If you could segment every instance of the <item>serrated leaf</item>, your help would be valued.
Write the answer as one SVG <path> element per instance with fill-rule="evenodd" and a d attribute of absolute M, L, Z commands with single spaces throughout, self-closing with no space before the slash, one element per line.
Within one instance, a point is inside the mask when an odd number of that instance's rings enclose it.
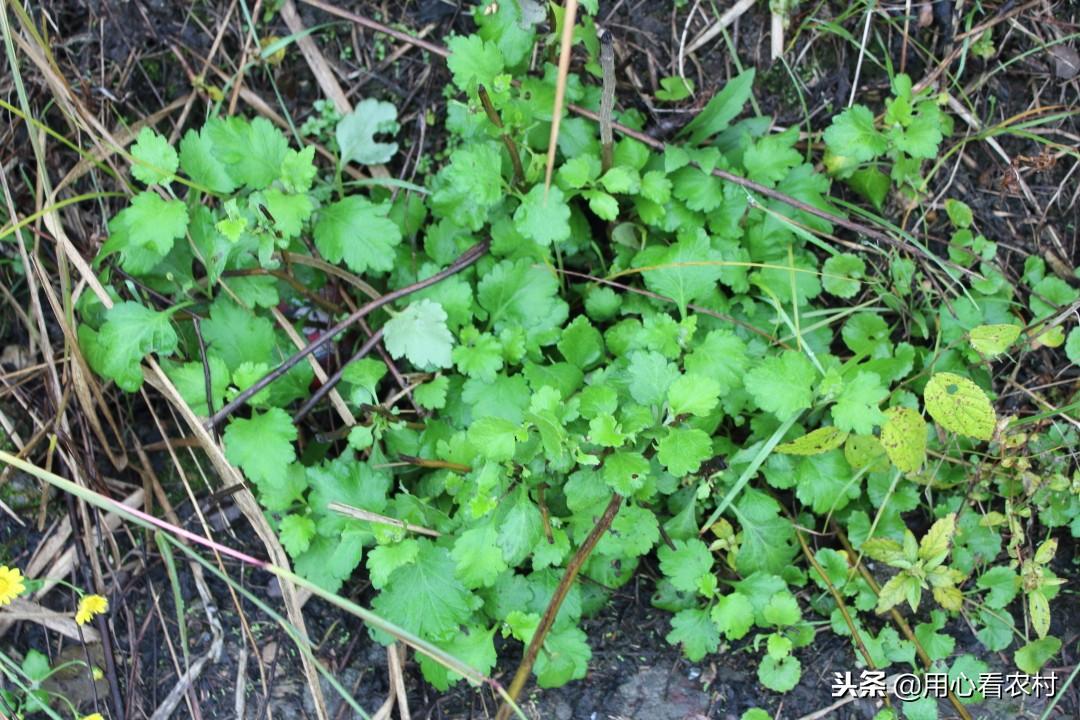
<path fill-rule="evenodd" d="M 795 597 L 789 593 L 783 592 L 773 595 L 763 609 L 762 614 L 765 621 L 778 627 L 782 627 L 795 625 L 801 620 L 802 614 Z"/>
<path fill-rule="evenodd" d="M 224 166 L 234 182 L 254 190 L 266 189 L 279 176 L 282 163 L 288 150 L 288 142 L 282 133 L 265 118 L 261 116 L 249 121 L 233 116 L 225 119 L 213 118 L 206 122 L 202 130 L 202 137 L 211 140 L 214 155 Z"/>
<path fill-rule="evenodd" d="M 796 494 L 800 501 L 811 506 L 816 513 L 824 514 L 844 508 L 852 500 L 858 497 L 860 489 L 858 482 L 852 482 L 852 472 L 842 453 L 836 449 L 823 454 L 806 456 L 799 459 L 796 466 Z"/>
<path fill-rule="evenodd" d="M 374 204 L 362 196 L 352 195 L 321 209 L 313 231 L 313 236 L 317 247 L 327 261 L 337 263 L 343 259 L 351 270 L 358 273 L 373 272 L 385 272 L 394 268 L 394 248 L 402 241 L 399 226 L 387 217 L 390 208 L 389 204 Z"/>
<path fill-rule="evenodd" d="M 488 312 L 493 329 L 498 332 L 506 328 L 521 327 L 531 339 L 545 337 L 566 320 L 569 311 L 566 303 L 557 297 L 558 282 L 552 273 L 543 268 L 535 266 L 531 260 L 523 258 L 516 261 L 504 260 L 489 270 L 479 282 L 477 288 L 477 299 L 481 307 Z M 554 342 L 554 336 L 548 342 Z"/>
<path fill-rule="evenodd" d="M 295 451 L 292 443 L 296 440 L 297 430 L 289 415 L 280 408 L 271 408 L 265 412 L 253 412 L 251 418 L 233 418 L 226 428 L 223 436 L 226 457 L 233 464 L 239 466 L 254 483 L 281 483 L 289 465 L 295 460 Z"/>
<path fill-rule="evenodd" d="M 294 238 L 300 235 L 303 224 L 310 216 L 314 208 L 310 199 L 306 194 L 286 194 L 275 188 L 268 188 L 263 194 L 266 209 L 273 218 L 274 228 L 285 238 Z"/>
<path fill-rule="evenodd" d="M 713 557 L 705 543 L 695 537 L 688 540 L 674 540 L 674 548 L 662 543 L 657 553 L 661 570 L 676 589 L 686 592 L 696 592 L 699 586 L 699 579 L 710 572 L 713 564 Z"/>
<path fill-rule="evenodd" d="M 456 540 L 451 554 L 456 564 L 456 575 L 468 588 L 491 587 L 500 573 L 506 570 L 508 566 L 503 557 L 503 552 L 498 543 L 499 533 L 489 523 L 463 531 Z"/>
<path fill-rule="evenodd" d="M 429 409 L 441 409 L 446 406 L 447 393 L 449 385 L 449 379 L 445 376 L 440 376 L 415 388 L 413 392 L 413 397 L 420 406 Z"/>
<path fill-rule="evenodd" d="M 712 456 L 712 444 L 709 435 L 702 430 L 695 428 L 669 428 L 666 435 L 657 442 L 657 458 L 673 476 L 680 477 L 697 472 L 703 462 Z"/>
<path fill-rule="evenodd" d="M 430 639 L 444 638 L 457 630 L 458 626 L 467 622 L 472 615 L 473 597 L 455 576 L 455 564 L 447 549 L 435 546 L 430 540 L 421 539 L 415 560 L 392 571 L 385 586 L 372 603 L 373 609 L 382 617 L 409 631 Z"/>
<path fill-rule="evenodd" d="M 637 194 L 641 187 L 641 180 L 636 170 L 625 166 L 615 166 L 608 170 L 599 180 L 600 184 L 607 192 L 615 194 Z"/>
<path fill-rule="evenodd" d="M 603 337 L 600 333 L 585 316 L 578 316 L 569 324 L 565 328 L 557 345 L 560 352 L 567 361 L 580 368 L 587 369 L 599 361 L 603 355 Z"/>
<path fill-rule="evenodd" d="M 225 194 L 233 192 L 237 185 L 222 160 L 217 157 L 213 143 L 207 134 L 193 129 L 186 132 L 180 143 L 179 162 L 180 168 L 195 182 L 216 193 Z"/>
<path fill-rule="evenodd" d="M 767 655 L 762 660 L 757 672 L 759 681 L 766 687 L 777 692 L 786 693 L 796 686 L 801 676 L 801 665 L 798 659 L 791 655 L 786 656 L 780 659 Z"/>
<path fill-rule="evenodd" d="M 837 155 L 851 158 L 858 163 L 869 161 L 885 153 L 888 147 L 887 139 L 875 128 L 873 113 L 865 106 L 855 105 L 836 116 L 824 133 L 823 137 L 830 150 Z"/>
<path fill-rule="evenodd" d="M 698 416 L 705 416 L 711 413 L 718 403 L 721 390 L 719 383 L 711 378 L 694 374 L 687 374 L 679 377 L 668 388 L 668 405 L 673 416 L 688 414 Z"/>
<path fill-rule="evenodd" d="M 495 43 L 484 41 L 479 35 L 453 36 L 446 44 L 450 54 L 446 62 L 452 74 L 455 85 L 462 90 L 469 90 L 478 83 L 490 88 L 496 76 L 503 71 L 503 54 Z"/>
<path fill-rule="evenodd" d="M 885 420 L 885 416 L 879 408 L 880 403 L 889 395 L 888 390 L 881 385 L 880 377 L 873 372 L 860 371 L 854 378 L 845 382 L 843 388 L 832 409 L 832 418 L 837 427 L 860 434 L 870 434 L 875 426 L 882 424 Z"/>
<path fill-rule="evenodd" d="M 948 554 L 949 548 L 956 530 L 956 513 L 949 513 L 935 522 L 923 537 L 920 543 L 918 553 L 919 559 L 929 562 Z"/>
<path fill-rule="evenodd" d="M 618 493 L 625 496 L 629 496 L 642 487 L 649 472 L 649 463 L 640 453 L 624 451 L 614 453 L 605 459 L 602 474 L 605 482 Z"/>
<path fill-rule="evenodd" d="M 302 554 L 308 549 L 316 531 L 315 522 L 305 515 L 290 514 L 282 518 L 279 528 L 279 536 L 282 544 L 291 556 L 295 558 Z"/>
<path fill-rule="evenodd" d="M 917 611 L 921 590 L 920 585 L 917 579 L 905 572 L 900 572 L 892 577 L 881 587 L 875 611 L 880 614 L 886 612 L 901 602 L 907 601 L 913 612 Z"/>
<path fill-rule="evenodd" d="M 417 540 L 412 538 L 407 538 L 399 542 L 378 546 L 368 552 L 366 564 L 372 585 L 376 590 L 384 587 L 393 571 L 399 567 L 414 561 L 419 551 L 419 544 Z"/>
<path fill-rule="evenodd" d="M 132 165 L 131 174 L 138 180 L 147 185 L 167 183 L 174 177 L 179 165 L 178 155 L 166 138 L 156 132 L 148 126 L 144 126 L 139 132 L 136 143 L 132 145 L 131 154 L 135 161 Z"/>
<path fill-rule="evenodd" d="M 273 351 L 275 343 L 273 326 L 269 319 L 257 315 L 233 302 L 222 293 L 210 307 L 210 317 L 201 323 L 201 327 L 204 339 L 209 345 L 225 362 L 230 370 L 234 370 L 245 362 L 257 363 L 266 361 Z"/>
<path fill-rule="evenodd" d="M 742 541 L 736 556 L 736 568 L 741 575 L 748 575 L 756 571 L 779 573 L 786 567 L 796 552 L 793 529 L 790 522 L 780 515 L 780 507 L 771 497 L 759 491 L 746 488 L 735 507 L 741 530 Z"/>
<path fill-rule="evenodd" d="M 771 186 L 785 178 L 790 171 L 804 160 L 802 154 L 793 147 L 798 138 L 799 132 L 797 127 L 792 126 L 782 133 L 762 137 L 744 151 L 743 162 L 749 178 L 755 181 Z"/>
<path fill-rule="evenodd" d="M 618 218 L 619 208 L 618 201 L 612 196 L 604 192 L 595 190 L 585 190 L 581 194 L 584 199 L 588 202 L 590 210 L 602 220 L 613 221 Z"/>
<path fill-rule="evenodd" d="M 359 565 L 363 557 L 363 532 L 355 529 L 350 529 L 334 536 L 316 535 L 311 541 L 309 548 L 295 561 L 294 566 L 297 573 L 329 592 L 336 593 Z"/>
<path fill-rule="evenodd" d="M 742 386 L 745 373 L 750 366 L 750 360 L 747 356 L 747 347 L 744 341 L 728 329 L 711 330 L 695 349 L 685 357 L 685 368 L 688 373 L 708 377 L 719 383 L 722 396 Z"/>
<path fill-rule="evenodd" d="M 669 388 L 679 376 L 678 368 L 658 352 L 650 351 L 636 351 L 630 355 L 630 360 L 627 370 L 627 375 L 630 382 L 630 393 L 635 401 L 643 405 L 658 405 L 664 401 Z"/>
<path fill-rule="evenodd" d="M 480 418 L 474 421 L 468 430 L 469 441 L 483 457 L 496 462 L 505 462 L 513 458 L 516 442 L 516 434 L 518 430 L 518 426 L 502 418 L 490 416 Z"/>
<path fill-rule="evenodd" d="M 175 351 L 178 340 L 167 313 L 153 311 L 135 302 L 128 301 L 114 305 L 106 314 L 106 321 L 94 338 L 94 349 L 86 354 L 93 370 L 115 381 L 117 386 L 129 392 L 135 392 L 141 387 L 143 380 L 141 360 L 151 352 L 167 356 Z"/>
<path fill-rule="evenodd" d="M 922 465 L 925 459 L 927 442 L 926 435 L 926 423 L 915 409 L 904 407 L 894 407 L 885 411 L 886 421 L 881 429 L 881 443 L 890 460 L 896 468 L 905 473 L 916 472 Z"/>
<path fill-rule="evenodd" d="M 738 592 L 734 592 L 718 598 L 710 613 L 711 618 L 721 632 L 731 641 L 743 638 L 753 625 L 755 616 L 753 604 L 746 596 Z"/>
<path fill-rule="evenodd" d="M 503 199 L 501 171 L 501 158 L 499 146 L 491 142 L 477 142 L 453 151 L 450 156 L 450 162 L 439 171 L 433 184 L 431 204 L 436 216 L 448 218 L 458 225 L 475 231 L 480 229 L 488 218 L 489 210 Z"/>
<path fill-rule="evenodd" d="M 942 372 L 932 376 L 924 391 L 924 400 L 927 410 L 937 423 L 946 430 L 981 440 L 991 440 L 996 423 L 996 416 L 987 395 L 971 380 L 952 373 Z"/>
<path fill-rule="evenodd" d="M 515 226 L 521 234 L 545 247 L 568 239 L 570 235 L 570 210 L 563 192 L 556 185 L 546 189 L 543 184 L 537 184 L 524 196 L 513 217 Z"/>
<path fill-rule="evenodd" d="M 123 268 L 133 274 L 146 274 L 172 250 L 175 240 L 183 238 L 187 229 L 189 217 L 186 205 L 180 200 L 164 200 L 154 192 L 143 191 L 133 197 L 129 206 L 110 220 L 108 226 L 110 236 L 99 254 L 99 259 L 112 252 L 119 251 Z"/>
<path fill-rule="evenodd" d="M 833 426 L 819 428 L 792 441 L 776 446 L 775 452 L 785 454 L 805 456 L 821 454 L 840 447 L 848 437 L 849 432 Z"/>
<path fill-rule="evenodd" d="M 212 353 L 207 353 L 206 366 L 201 362 L 194 362 L 179 364 L 163 363 L 163 368 L 184 400 L 196 415 L 209 416 L 206 376 L 210 377 L 210 400 L 215 410 L 220 409 L 225 392 L 229 385 L 230 375 L 228 367 L 220 357 Z"/>
<path fill-rule="evenodd" d="M 812 389 L 816 374 L 813 366 L 803 354 L 792 351 L 785 351 L 779 355 L 769 356 L 748 372 L 745 377 L 745 386 L 759 407 L 774 414 L 779 420 L 786 420 L 802 410 L 811 407 L 813 395 Z"/>
<path fill-rule="evenodd" d="M 545 640 L 534 667 L 538 686 L 542 688 L 558 687 L 572 680 L 584 678 L 591 655 L 591 649 L 587 642 L 587 637 L 581 629 L 572 625 L 567 625 L 561 629 L 552 631 Z"/>
<path fill-rule="evenodd" d="M 1020 587 L 1020 579 L 1014 570 L 1006 566 L 996 566 L 989 569 L 979 577 L 976 584 L 981 589 L 990 590 L 983 600 L 986 606 L 993 609 L 1000 609 L 1006 607 L 1016 596 Z"/>
<path fill-rule="evenodd" d="M 382 143 L 375 140 L 377 134 L 394 134 L 398 130 L 397 109 L 393 104 L 371 98 L 358 102 L 352 112 L 342 118 L 336 126 L 335 135 L 340 152 L 339 165 L 344 166 L 353 161 L 363 165 L 374 165 L 388 162 L 398 150 L 398 143 Z"/>
<path fill-rule="evenodd" d="M 685 318 L 687 305 L 706 296 L 715 290 L 724 268 L 719 264 L 723 258 L 712 249 L 706 236 L 702 233 L 683 237 L 673 245 L 667 247 L 656 245 L 649 247 L 634 258 L 634 267 L 649 268 L 641 270 L 646 286 L 652 291 L 673 299 Z"/>
<path fill-rule="evenodd" d="M 707 611 L 699 608 L 688 608 L 679 611 L 671 619 L 672 630 L 665 638 L 668 643 L 675 644 L 680 643 L 686 656 L 691 662 L 696 662 L 702 659 L 705 655 L 716 651 L 719 645 L 719 634 L 716 626 L 710 618 Z"/>
<path fill-rule="evenodd" d="M 450 640 L 437 643 L 453 657 L 467 665 L 480 674 L 487 675 L 495 665 L 497 656 L 493 640 L 496 628 L 486 628 L 470 625 L 460 629 Z M 447 691 L 450 686 L 463 678 L 438 661 L 422 653 L 417 658 L 425 679 L 440 691 Z"/>
<path fill-rule="evenodd" d="M 416 368 L 446 368 L 452 366 L 453 337 L 446 325 L 447 316 L 441 305 L 428 299 L 423 299 L 412 303 L 404 310 L 392 317 L 384 326 L 384 340 L 386 349 L 396 359 L 406 357 Z"/>

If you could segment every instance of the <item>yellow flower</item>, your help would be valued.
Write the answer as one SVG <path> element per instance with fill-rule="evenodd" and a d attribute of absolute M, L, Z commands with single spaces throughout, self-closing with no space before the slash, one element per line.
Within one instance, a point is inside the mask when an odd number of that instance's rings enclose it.
<path fill-rule="evenodd" d="M 104 720 L 101 714 L 95 712 L 90 715 L 81 717 L 81 720 Z"/>
<path fill-rule="evenodd" d="M 0 607 L 8 605 L 25 590 L 25 586 L 23 582 L 23 576 L 18 568 L 10 568 L 6 566 L 0 566 Z"/>
<path fill-rule="evenodd" d="M 80 600 L 76 615 L 76 620 L 79 625 L 83 625 L 90 621 L 96 615 L 104 613 L 108 610 L 108 602 L 106 598 L 95 594 L 83 596 Z"/>

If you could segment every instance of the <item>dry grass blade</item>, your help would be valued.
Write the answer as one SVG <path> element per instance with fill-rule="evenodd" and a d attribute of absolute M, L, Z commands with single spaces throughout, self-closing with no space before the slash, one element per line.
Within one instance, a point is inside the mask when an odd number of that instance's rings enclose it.
<path fill-rule="evenodd" d="M 416 525 L 345 504 L 331 501 L 327 506 L 329 510 L 364 521 L 402 528 L 408 531 L 432 537 L 441 537 L 439 532 L 425 527 Z"/>
<path fill-rule="evenodd" d="M 101 637 L 93 627 L 80 627 L 75 621 L 70 613 L 63 613 L 47 609 L 36 602 L 16 597 L 9 605 L 0 610 L 0 620 L 6 624 L 20 620 L 26 620 L 37 623 L 46 628 L 77 642 L 96 643 L 101 642 Z"/>
<path fill-rule="evenodd" d="M 556 156 L 560 124 L 565 101 L 565 92 L 568 78 L 572 47 L 573 34 L 578 4 L 577 0 L 566 0 L 564 11 L 557 76 L 551 126 L 545 172 L 545 194 L 550 187 Z"/>

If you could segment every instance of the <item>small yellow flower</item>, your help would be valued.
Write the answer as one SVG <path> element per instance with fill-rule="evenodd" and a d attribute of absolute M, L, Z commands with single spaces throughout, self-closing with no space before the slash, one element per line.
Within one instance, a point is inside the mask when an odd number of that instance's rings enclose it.
<path fill-rule="evenodd" d="M 94 712 L 90 715 L 81 717 L 81 720 L 104 720 L 103 716 L 99 713 Z"/>
<path fill-rule="evenodd" d="M 80 600 L 76 615 L 76 620 L 79 625 L 83 625 L 87 623 L 96 615 L 107 612 L 108 608 L 108 602 L 106 598 L 95 594 L 83 596 Z"/>
<path fill-rule="evenodd" d="M 6 566 L 0 566 L 0 607 L 8 605 L 25 590 L 25 586 L 23 582 L 23 576 L 18 568 L 10 568 Z"/>

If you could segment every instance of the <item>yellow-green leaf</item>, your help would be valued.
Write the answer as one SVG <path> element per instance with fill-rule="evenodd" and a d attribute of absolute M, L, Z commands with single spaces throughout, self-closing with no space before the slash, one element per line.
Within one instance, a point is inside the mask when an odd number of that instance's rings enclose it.
<path fill-rule="evenodd" d="M 1037 634 L 1040 638 L 1045 637 L 1049 631 L 1051 620 L 1049 605 L 1048 601 L 1043 593 L 1038 590 L 1029 593 L 1029 608 L 1032 625 Z"/>
<path fill-rule="evenodd" d="M 955 531 L 956 513 L 950 513 L 935 522 L 922 538 L 918 552 L 918 558 L 927 561 L 938 558 L 943 558 L 948 552 L 950 543 Z"/>
<path fill-rule="evenodd" d="M 932 376 L 924 391 L 924 400 L 927 410 L 936 422 L 944 429 L 966 436 L 982 440 L 991 440 L 996 422 L 996 415 L 986 394 L 971 380 L 952 373 L 942 372 Z"/>
<path fill-rule="evenodd" d="M 875 437 L 871 435 L 852 435 L 847 438 L 844 449 L 845 458 L 854 471 L 866 468 L 870 472 L 880 472 L 888 469 L 888 458 L 881 442 Z"/>
<path fill-rule="evenodd" d="M 926 423 L 918 412 L 913 409 L 905 407 L 893 407 L 885 412 L 887 419 L 881 430 L 881 443 L 893 465 L 905 473 L 917 471 L 924 463 L 926 452 Z"/>
<path fill-rule="evenodd" d="M 1006 351 L 1019 337 L 1021 330 L 1020 326 L 1008 324 L 991 324 L 977 326 L 970 331 L 969 337 L 972 347 L 985 357 L 992 358 Z"/>
<path fill-rule="evenodd" d="M 882 586 L 879 595 L 876 612 L 880 614 L 886 612 L 898 604 L 906 600 L 913 611 L 917 611 L 921 592 L 921 588 L 917 579 L 905 572 L 901 572 L 894 576 Z"/>
<path fill-rule="evenodd" d="M 933 596 L 940 606 L 949 611 L 959 611 L 963 604 L 963 594 L 959 589 L 954 586 L 943 586 L 941 587 L 933 587 L 932 592 Z"/>
<path fill-rule="evenodd" d="M 1048 564 L 1053 558 L 1056 553 L 1058 542 L 1056 538 L 1051 538 L 1040 545 L 1035 554 L 1034 559 L 1035 563 L 1042 565 Z"/>
<path fill-rule="evenodd" d="M 787 454 L 807 456 L 821 454 L 837 448 L 844 443 L 849 433 L 832 426 L 819 428 L 792 441 L 776 446 L 776 452 Z"/>

